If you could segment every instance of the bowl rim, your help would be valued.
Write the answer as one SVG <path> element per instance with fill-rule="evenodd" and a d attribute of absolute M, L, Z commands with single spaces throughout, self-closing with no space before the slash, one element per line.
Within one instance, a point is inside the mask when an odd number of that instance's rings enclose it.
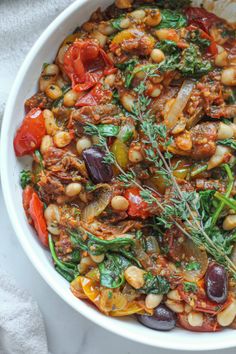
<path fill-rule="evenodd" d="M 52 274 L 47 273 L 47 269 L 41 266 L 40 258 L 36 253 L 30 242 L 24 237 L 24 233 L 22 229 L 15 221 L 17 218 L 17 211 L 12 197 L 11 187 L 8 180 L 8 147 L 9 142 L 7 134 L 9 125 L 11 121 L 13 106 L 21 86 L 24 81 L 24 77 L 30 64 L 50 36 L 60 25 L 66 21 L 70 15 L 91 0 L 76 0 L 59 14 L 43 32 L 31 48 L 21 66 L 16 77 L 10 92 L 5 109 L 2 123 L 0 147 L 1 153 L 0 165 L 1 179 L 4 200 L 10 221 L 16 235 L 22 247 L 33 265 L 47 283 L 66 303 L 88 319 L 109 331 L 131 340 L 137 342 L 151 346 L 165 349 L 197 351 L 222 349 L 231 348 L 236 346 L 236 338 L 227 338 L 227 344 L 222 341 L 214 341 L 214 334 L 210 333 L 212 340 L 202 343 L 198 340 L 198 347 L 186 347 L 183 341 L 177 344 L 172 341 L 166 340 L 166 337 L 162 338 L 161 332 L 157 332 L 155 340 L 150 342 L 150 338 L 146 338 L 146 336 L 136 336 L 133 331 L 129 332 L 121 325 L 115 325 L 118 323 L 113 317 L 112 319 L 91 308 L 75 297 L 75 301 L 70 301 L 66 297 L 63 289 L 54 281 L 55 279 Z"/>

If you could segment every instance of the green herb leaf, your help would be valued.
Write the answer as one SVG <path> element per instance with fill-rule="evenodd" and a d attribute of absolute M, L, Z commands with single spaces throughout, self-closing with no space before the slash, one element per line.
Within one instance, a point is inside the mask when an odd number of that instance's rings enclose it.
<path fill-rule="evenodd" d="M 105 287 L 110 288 L 117 288 L 121 286 L 124 282 L 125 281 L 124 276 L 124 271 L 130 264 L 130 262 L 124 257 L 120 255 L 114 254 L 107 254 L 106 256 L 106 260 L 99 264 L 98 269 L 99 267 L 100 277 L 100 284 Z"/>
<path fill-rule="evenodd" d="M 142 293 L 149 294 L 149 293 L 156 294 L 164 294 L 168 293 L 170 289 L 170 285 L 168 281 L 165 277 L 157 275 L 155 276 L 151 274 L 153 273 L 148 272 L 148 273 L 144 275 L 145 283 L 144 287 L 140 289 L 141 294 Z"/>
<path fill-rule="evenodd" d="M 31 171 L 27 170 L 22 170 L 20 173 L 20 182 L 22 189 L 25 189 L 27 185 L 31 183 L 32 177 Z"/>
<path fill-rule="evenodd" d="M 134 58 L 129 60 L 124 63 L 120 64 L 116 64 L 116 65 L 120 70 L 124 72 L 125 82 L 125 87 L 128 88 L 130 87 L 133 77 L 133 74 L 132 74 L 135 67 L 139 62 L 138 59 L 137 59 Z"/>
<path fill-rule="evenodd" d="M 166 55 L 170 55 L 174 54 L 178 52 L 179 53 L 180 51 L 177 45 L 174 41 L 168 40 L 162 40 L 158 42 L 157 43 L 155 47 L 158 49 L 162 50 Z"/>
<path fill-rule="evenodd" d="M 98 126 L 97 124 L 97 129 L 98 129 L 101 136 L 106 137 L 117 136 L 119 134 L 120 128 L 121 127 L 111 124 L 99 124 Z"/>
<path fill-rule="evenodd" d="M 217 143 L 217 144 L 227 146 L 235 150 L 236 150 L 236 140 L 232 139 L 225 139 L 223 140 L 219 140 Z"/>
<path fill-rule="evenodd" d="M 184 281 L 183 286 L 184 291 L 190 293 L 188 292 L 196 293 L 198 289 L 198 287 L 196 283 L 190 282 L 185 282 Z"/>
<path fill-rule="evenodd" d="M 185 269 L 189 271 L 196 271 L 201 269 L 201 267 L 200 263 L 199 263 L 195 261 L 194 261 L 192 262 L 191 262 L 185 265 Z"/>
<path fill-rule="evenodd" d="M 202 60 L 202 57 L 199 51 L 197 46 L 193 44 L 191 44 L 188 48 L 183 51 L 183 56 L 180 64 L 178 68 L 184 76 L 193 77 L 197 78 L 202 76 L 206 74 L 213 69 L 210 61 L 206 60 Z"/>
<path fill-rule="evenodd" d="M 160 23 L 155 29 L 170 28 L 178 29 L 186 26 L 187 24 L 187 20 L 185 16 L 181 13 L 177 11 L 172 11 L 168 9 L 165 9 L 161 11 L 161 13 L 162 19 Z"/>
<path fill-rule="evenodd" d="M 201 37 L 201 34 L 199 30 L 195 30 L 193 31 L 189 31 L 187 38 L 190 42 L 196 45 L 201 49 L 203 50 L 210 46 L 211 42 L 210 40 Z"/>
<path fill-rule="evenodd" d="M 119 31 L 123 30 L 122 29 L 120 26 L 121 21 L 126 17 L 122 15 L 122 16 L 119 17 L 111 21 L 111 26 L 112 24 L 113 28 Z"/>

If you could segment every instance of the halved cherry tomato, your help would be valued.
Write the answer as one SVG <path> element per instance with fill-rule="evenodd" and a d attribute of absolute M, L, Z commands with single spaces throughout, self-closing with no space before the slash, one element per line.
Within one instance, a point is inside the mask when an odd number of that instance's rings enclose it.
<path fill-rule="evenodd" d="M 203 323 L 201 326 L 191 326 L 188 321 L 187 316 L 187 314 L 181 313 L 179 313 L 177 319 L 178 317 L 178 322 L 179 326 L 187 330 L 198 332 L 214 332 L 222 330 L 217 321 L 214 317 L 204 314 L 204 318 Z"/>
<path fill-rule="evenodd" d="M 107 102 L 108 99 L 112 97 L 112 92 L 109 90 L 104 90 L 102 89 L 102 85 L 101 83 L 97 83 L 95 87 L 89 92 L 83 96 L 79 98 L 75 105 L 76 107 L 89 106 L 94 106 Z"/>
<path fill-rule="evenodd" d="M 46 247 L 48 247 L 48 234 L 46 222 L 44 216 L 44 209 L 43 204 L 39 198 L 36 192 L 33 192 L 30 200 L 29 207 L 29 214 L 32 219 L 34 227 L 36 230 L 39 238 L 42 244 Z"/>
<path fill-rule="evenodd" d="M 200 280 L 195 284 L 198 286 L 196 292 L 185 292 L 182 284 L 179 285 L 177 289 L 182 299 L 183 300 L 191 306 L 194 310 L 203 312 L 208 313 L 214 315 L 221 311 L 228 306 L 231 301 L 231 300 L 230 296 L 224 304 L 219 304 L 208 299 L 204 288 L 204 281 Z"/>
<path fill-rule="evenodd" d="M 71 80 L 73 89 L 78 92 L 82 91 L 87 90 L 95 85 L 100 80 L 103 75 L 107 75 L 115 71 L 113 64 L 110 58 L 98 44 L 91 40 L 82 41 L 80 40 L 74 42 L 69 48 L 66 52 L 64 58 L 64 69 L 67 74 Z"/>
<path fill-rule="evenodd" d="M 131 187 L 126 190 L 124 196 L 129 202 L 128 215 L 132 217 L 139 217 L 143 219 L 147 218 L 152 215 L 151 214 L 151 213 L 148 209 L 148 203 L 141 197 L 140 193 L 140 189 L 137 187 Z"/>
<path fill-rule="evenodd" d="M 185 9 L 185 13 L 187 17 L 189 26 L 191 24 L 195 25 L 203 30 L 208 33 L 209 33 L 210 28 L 215 24 L 224 21 L 214 14 L 209 12 L 203 8 L 195 7 L 189 7 Z"/>
<path fill-rule="evenodd" d="M 29 211 L 30 201 L 34 192 L 34 190 L 31 186 L 27 185 L 25 189 L 23 191 L 23 206 L 28 220 L 29 224 L 33 225 L 33 222 L 31 217 L 29 213 Z"/>
<path fill-rule="evenodd" d="M 201 29 L 194 25 L 191 25 L 186 28 L 186 29 L 190 31 L 194 31 L 198 30 L 200 32 L 201 38 L 203 38 L 209 40 L 211 43 L 207 49 L 207 54 L 214 56 L 218 53 L 216 42 L 214 40 L 210 35 Z"/>
<path fill-rule="evenodd" d="M 42 112 L 40 108 L 33 108 L 27 114 L 24 119 L 20 127 L 17 131 L 14 140 L 14 148 L 16 156 L 19 157 L 30 154 L 40 147 L 43 136 L 46 134 L 45 124 Z"/>

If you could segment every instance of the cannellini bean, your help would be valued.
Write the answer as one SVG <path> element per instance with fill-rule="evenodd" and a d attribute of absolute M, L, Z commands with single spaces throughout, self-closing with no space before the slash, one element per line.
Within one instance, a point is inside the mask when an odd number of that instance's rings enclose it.
<path fill-rule="evenodd" d="M 236 300 L 233 300 L 231 304 L 226 308 L 222 311 L 217 314 L 217 320 L 220 325 L 224 327 L 228 326 L 232 323 L 236 316 Z"/>
<path fill-rule="evenodd" d="M 55 100 L 61 97 L 62 95 L 62 91 L 59 86 L 55 85 L 51 85 L 47 86 L 47 87 L 45 91 L 46 94 L 50 99 Z"/>
<path fill-rule="evenodd" d="M 134 147 L 130 147 L 128 153 L 128 157 L 129 161 L 133 162 L 134 163 L 138 163 L 142 161 L 143 160 L 143 156 L 140 150 L 140 146 L 132 146 Z"/>
<path fill-rule="evenodd" d="M 46 220 L 47 226 L 48 231 L 52 234 L 55 235 L 59 235 L 60 231 L 58 224 L 60 220 L 60 214 L 59 209 L 56 204 L 51 204 L 45 209 L 44 214 L 44 216 Z"/>
<path fill-rule="evenodd" d="M 185 312 L 188 313 L 192 311 L 192 307 L 188 304 L 185 304 L 184 309 Z"/>
<path fill-rule="evenodd" d="M 98 31 L 94 31 L 91 33 L 91 37 L 98 40 L 99 43 L 101 47 L 104 47 L 107 41 L 107 36 L 106 36 L 100 32 Z"/>
<path fill-rule="evenodd" d="M 39 81 L 39 87 L 40 91 L 45 92 L 49 85 L 53 84 L 56 82 L 58 74 L 59 74 L 59 69 L 57 65 L 53 64 L 50 64 L 46 66 L 41 75 Z"/>
<path fill-rule="evenodd" d="M 219 140 L 224 139 L 232 138 L 234 135 L 234 130 L 232 128 L 231 124 L 229 125 L 222 122 L 220 122 L 219 125 L 217 135 L 217 137 Z"/>
<path fill-rule="evenodd" d="M 56 123 L 56 121 L 54 117 L 53 112 L 47 109 L 46 108 L 43 112 L 43 114 L 45 122 L 45 127 L 48 135 L 54 136 L 59 129 L 59 128 Z"/>
<path fill-rule="evenodd" d="M 90 148 L 92 145 L 91 140 L 87 137 L 84 136 L 79 139 L 78 140 L 76 144 L 76 148 L 79 155 L 86 149 Z"/>
<path fill-rule="evenodd" d="M 141 20 L 145 18 L 146 14 L 147 13 L 143 10 L 141 9 L 137 9 L 139 10 L 132 11 L 130 14 L 131 17 L 137 20 Z"/>
<path fill-rule="evenodd" d="M 173 311 L 173 312 L 178 313 L 182 313 L 184 310 L 184 306 L 181 302 L 177 302 L 173 300 L 169 299 L 167 299 L 165 303 L 167 307 Z"/>
<path fill-rule="evenodd" d="M 64 96 L 63 101 L 65 106 L 68 107 L 73 107 L 75 104 L 78 98 L 78 94 L 74 91 L 73 90 L 69 90 Z"/>
<path fill-rule="evenodd" d="M 163 61 L 164 59 L 165 61 L 165 56 L 163 52 L 159 49 L 153 49 L 151 53 L 151 58 L 155 63 L 159 63 Z"/>
<path fill-rule="evenodd" d="M 57 56 L 57 62 L 61 65 L 63 65 L 64 61 L 64 58 L 65 54 L 69 47 L 68 43 L 67 45 L 63 45 L 59 50 Z"/>
<path fill-rule="evenodd" d="M 228 215 L 224 220 L 223 225 L 223 229 L 226 230 L 234 230 L 232 229 L 236 228 L 236 215 Z"/>
<path fill-rule="evenodd" d="M 154 98 L 159 97 L 162 91 L 163 86 L 159 84 L 155 85 L 153 85 L 151 84 L 147 91 L 147 93 L 149 96 Z"/>
<path fill-rule="evenodd" d="M 40 152 L 43 154 L 48 151 L 49 148 L 53 146 L 53 140 L 51 136 L 49 135 L 45 135 L 42 140 L 40 148 Z"/>
<path fill-rule="evenodd" d="M 174 300 L 176 301 L 180 301 L 181 299 L 181 298 L 178 291 L 176 290 L 171 290 L 167 295 L 168 299 Z"/>
<path fill-rule="evenodd" d="M 135 98 L 132 94 L 128 93 L 124 93 L 121 97 L 120 99 L 121 103 L 127 111 L 132 112 L 133 109 L 135 104 Z"/>
<path fill-rule="evenodd" d="M 109 76 L 108 74 L 104 80 L 104 83 L 111 87 L 114 85 L 116 77 L 114 74 L 110 74 Z"/>
<path fill-rule="evenodd" d="M 123 18 L 122 20 L 121 18 L 120 24 L 120 28 L 125 29 L 129 27 L 131 23 L 129 19 L 130 18 Z"/>
<path fill-rule="evenodd" d="M 144 286 L 145 281 L 144 278 L 145 271 L 135 266 L 130 266 L 125 270 L 124 275 L 126 280 L 130 285 L 136 289 L 138 289 Z"/>
<path fill-rule="evenodd" d="M 46 66 L 43 72 L 46 75 L 56 75 L 56 77 L 59 73 L 59 67 L 55 64 L 50 64 Z"/>
<path fill-rule="evenodd" d="M 227 50 L 226 52 L 225 50 L 221 52 L 215 56 L 215 65 L 219 67 L 223 67 L 227 65 L 228 63 L 228 55 Z"/>
<path fill-rule="evenodd" d="M 133 2 L 133 0 L 116 0 L 115 3 L 116 7 L 120 9 L 123 9 L 130 8 Z"/>
<path fill-rule="evenodd" d="M 98 31 L 103 34 L 103 35 L 108 36 L 112 35 L 116 30 L 115 29 L 111 24 L 112 23 L 108 22 L 103 21 L 99 23 L 98 27 Z"/>
<path fill-rule="evenodd" d="M 77 195 L 81 192 L 82 186 L 80 183 L 73 182 L 69 184 L 66 187 L 65 192 L 67 196 L 72 197 L 76 196 Z"/>
<path fill-rule="evenodd" d="M 202 326 L 204 318 L 202 313 L 200 312 L 191 312 L 189 313 L 187 318 L 190 325 L 194 327 Z"/>
<path fill-rule="evenodd" d="M 90 267 L 95 265 L 95 263 L 90 256 L 85 256 L 87 257 L 82 257 L 82 258 L 78 267 L 78 269 L 81 274 L 85 274 L 89 269 Z"/>
<path fill-rule="evenodd" d="M 236 86 L 236 66 L 232 66 L 223 70 L 221 76 L 221 81 L 224 85 L 231 86 Z"/>
<path fill-rule="evenodd" d="M 60 147 L 65 147 L 67 145 L 71 142 L 72 138 L 70 133 L 65 131 L 60 131 L 55 134 L 53 140 L 54 138 L 54 143 L 57 147 L 62 148 Z"/>
<path fill-rule="evenodd" d="M 149 26 L 154 27 L 158 25 L 161 21 L 162 17 L 161 19 L 161 14 L 159 10 L 155 9 L 151 10 L 146 18 L 146 19 L 145 23 Z"/>
<path fill-rule="evenodd" d="M 91 259 L 96 263 L 100 263 L 103 262 L 105 255 L 104 254 L 98 255 L 94 255 L 90 254 Z"/>
<path fill-rule="evenodd" d="M 163 295 L 153 294 L 148 294 L 145 299 L 145 306 L 149 309 L 153 309 L 157 307 L 161 302 L 163 298 Z"/>
<path fill-rule="evenodd" d="M 218 166 L 223 163 L 226 155 L 230 153 L 230 149 L 227 147 L 218 145 L 216 148 L 215 154 L 211 157 L 208 163 L 208 170 L 209 170 Z"/>
<path fill-rule="evenodd" d="M 118 210 L 123 211 L 127 210 L 129 206 L 129 202 L 128 201 L 125 197 L 121 196 L 116 196 L 114 197 L 113 197 L 111 201 L 111 205 L 114 210 Z"/>

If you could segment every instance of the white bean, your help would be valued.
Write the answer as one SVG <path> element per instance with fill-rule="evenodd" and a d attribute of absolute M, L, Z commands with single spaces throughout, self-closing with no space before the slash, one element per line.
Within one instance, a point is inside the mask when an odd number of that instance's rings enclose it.
<path fill-rule="evenodd" d="M 156 48 L 152 50 L 151 54 L 151 58 L 155 63 L 159 63 L 163 61 L 164 59 L 165 61 L 165 55 L 162 50 L 158 49 L 156 49 Z"/>
<path fill-rule="evenodd" d="M 125 270 L 124 275 L 126 280 L 130 285 L 136 289 L 138 289 L 144 286 L 145 280 L 144 282 L 144 277 L 145 271 L 135 266 L 130 266 Z"/>
<path fill-rule="evenodd" d="M 236 228 L 236 215 L 234 214 L 235 215 L 230 215 L 226 216 L 226 218 L 224 220 L 223 225 L 223 229 L 226 230 L 234 230 L 232 229 Z"/>
<path fill-rule="evenodd" d="M 127 210 L 129 206 L 129 202 L 128 201 L 125 197 L 121 196 L 114 196 L 111 201 L 111 205 L 114 210 L 118 210 L 123 211 Z"/>
<path fill-rule="evenodd" d="M 144 10 L 140 9 L 133 11 L 130 13 L 130 16 L 137 20 L 141 20 L 145 18 L 146 14 L 146 12 Z"/>
<path fill-rule="evenodd" d="M 53 146 L 53 140 L 51 136 L 49 135 L 45 135 L 42 139 L 41 145 L 40 148 L 40 152 L 43 154 L 48 151 L 49 148 Z"/>
<path fill-rule="evenodd" d="M 79 155 L 86 149 L 90 148 L 92 145 L 91 140 L 87 137 L 84 136 L 79 139 L 78 140 L 76 146 L 77 151 Z"/>
<path fill-rule="evenodd" d="M 174 300 L 176 301 L 180 301 L 181 299 L 180 295 L 179 294 L 178 290 L 174 289 L 176 290 L 171 290 L 167 295 L 168 299 Z"/>
<path fill-rule="evenodd" d="M 57 147 L 61 148 L 66 146 L 71 142 L 72 138 L 70 133 L 65 131 L 60 131 L 55 134 L 53 140 L 54 138 L 54 143 Z"/>
<path fill-rule="evenodd" d="M 70 197 L 73 197 L 77 195 L 81 192 L 82 186 L 80 183 L 73 182 L 67 185 L 65 190 L 65 194 Z"/>
<path fill-rule="evenodd" d="M 94 31 L 91 33 L 91 37 L 98 40 L 99 43 L 101 47 L 104 47 L 107 41 L 107 36 L 106 36 L 100 32 L 98 31 Z"/>
<path fill-rule="evenodd" d="M 90 254 L 91 259 L 96 263 L 100 263 L 103 262 L 105 255 L 103 254 L 98 255 L 94 255 Z"/>
<path fill-rule="evenodd" d="M 48 135 L 54 136 L 59 129 L 59 128 L 56 123 L 56 121 L 54 117 L 53 112 L 47 109 L 46 108 L 43 112 L 43 116 L 45 121 L 45 127 Z"/>
<path fill-rule="evenodd" d="M 145 305 L 148 309 L 152 309 L 157 307 L 161 302 L 163 298 L 163 295 L 153 294 L 148 294 L 145 299 Z"/>
<path fill-rule="evenodd" d="M 224 139 L 232 138 L 234 135 L 234 130 L 232 128 L 231 124 L 229 125 L 222 122 L 220 122 L 219 125 L 217 135 L 217 137 L 219 140 Z"/>
<path fill-rule="evenodd" d="M 232 66 L 223 70 L 221 76 L 221 81 L 224 85 L 231 86 L 236 86 L 236 66 Z"/>
<path fill-rule="evenodd" d="M 190 312 L 188 315 L 188 321 L 191 326 L 196 327 L 201 327 L 203 323 L 204 317 L 203 319 L 203 314 L 200 312 Z"/>
<path fill-rule="evenodd" d="M 133 146 L 132 148 L 131 146 L 128 152 L 128 157 L 129 161 L 131 161 L 133 163 L 138 163 L 142 161 L 143 160 L 143 156 L 140 150 L 140 147 L 138 146 Z"/>
<path fill-rule="evenodd" d="M 217 320 L 220 325 L 224 327 L 226 327 L 230 325 L 234 320 L 236 316 L 236 302 L 234 299 L 231 304 L 222 311 L 217 314 Z"/>
<path fill-rule="evenodd" d="M 108 36 L 112 35 L 116 30 L 115 29 L 111 24 L 112 23 L 106 22 L 102 21 L 104 22 L 100 22 L 98 26 L 98 31 L 103 34 L 103 35 Z"/>
<path fill-rule="evenodd" d="M 121 97 L 120 99 L 121 103 L 128 112 L 132 112 L 133 109 L 135 104 L 135 98 L 132 94 L 128 93 L 124 93 Z"/>
<path fill-rule="evenodd" d="M 215 56 L 215 65 L 219 67 L 223 67 L 227 65 L 228 63 L 228 55 L 227 50 L 226 52 L 225 50 L 221 52 Z"/>
<path fill-rule="evenodd" d="M 181 302 L 177 302 L 173 300 L 169 299 L 167 299 L 165 303 L 167 307 L 171 309 L 173 312 L 178 313 L 182 313 L 184 310 L 184 306 Z"/>
<path fill-rule="evenodd" d="M 208 163 L 208 170 L 209 170 L 218 166 L 222 164 L 224 161 L 225 156 L 230 153 L 230 149 L 227 147 L 218 145 L 216 148 L 215 154 L 211 157 Z"/>

